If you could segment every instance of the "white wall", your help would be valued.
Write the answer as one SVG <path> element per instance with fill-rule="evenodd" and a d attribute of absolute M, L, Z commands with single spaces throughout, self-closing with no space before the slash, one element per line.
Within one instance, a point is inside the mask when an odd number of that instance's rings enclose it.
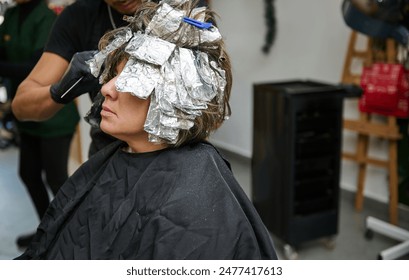
<path fill-rule="evenodd" d="M 231 100 L 232 116 L 212 138 L 212 142 L 219 146 L 250 158 L 252 153 L 252 84 L 259 82 L 270 82 L 291 79 L 307 79 L 321 81 L 329 83 L 336 83 L 340 81 L 349 36 L 351 31 L 344 23 L 341 12 L 341 0 L 275 0 L 277 27 L 276 41 L 269 55 L 265 55 L 261 50 L 266 30 L 264 19 L 264 0 L 212 0 L 212 8 L 219 14 L 218 25 L 225 38 L 228 50 L 231 56 L 233 66 L 234 82 Z M 366 178 L 365 195 L 384 202 L 387 202 L 387 175 L 385 170 L 370 167 Z M 356 164 L 343 160 L 341 184 L 342 188 L 352 191 L 356 190 Z M 88 125 L 82 122 L 82 142 L 83 158 L 86 159 L 89 143 Z M 344 131 L 343 150 L 353 151 L 355 145 L 355 134 Z M 371 153 L 385 157 L 386 153 L 385 142 L 377 140 L 370 146 Z M 346 101 L 345 117 L 357 117 L 357 107 L 354 101 Z M 80 109 L 83 115 L 88 111 L 90 104 L 87 96 L 82 96 L 80 104 Z"/>
<path fill-rule="evenodd" d="M 266 30 L 264 19 L 264 0 L 214 0 L 212 2 L 213 8 L 220 16 L 218 23 L 221 31 L 225 38 L 228 50 L 232 59 L 234 75 L 234 82 L 231 103 L 233 113 L 231 118 L 219 131 L 214 137 L 215 141 L 246 156 L 251 156 L 252 144 L 252 85 L 257 82 L 267 82 L 286 79 L 312 79 L 336 83 L 340 81 L 341 73 L 350 30 L 345 25 L 341 16 L 340 7 L 342 0 L 275 0 L 277 31 L 275 43 L 269 54 L 265 55 L 261 50 Z"/>
<path fill-rule="evenodd" d="M 342 70 L 351 29 L 345 25 L 341 12 L 342 0 L 275 0 L 277 31 L 275 43 L 269 55 L 265 55 L 261 50 L 266 30 L 264 19 L 264 0 L 212 0 L 212 8 L 221 16 L 218 21 L 219 27 L 226 40 L 227 47 L 232 59 L 234 75 L 234 82 L 231 100 L 232 116 L 212 138 L 213 143 L 247 157 L 251 157 L 252 151 L 252 84 L 259 82 L 270 82 L 292 79 L 307 79 L 333 83 L 340 82 Z M 365 195 L 381 201 L 387 202 L 387 175 L 385 170 L 370 167 L 366 178 Z M 352 162 L 342 161 L 342 188 L 354 191 L 356 187 L 356 165 Z M 343 147 L 344 151 L 352 151 L 355 147 L 355 134 L 348 132 L 344 132 Z M 386 143 L 377 139 L 371 146 L 370 152 L 385 158 Z M 357 117 L 356 101 L 346 101 L 345 117 Z"/>

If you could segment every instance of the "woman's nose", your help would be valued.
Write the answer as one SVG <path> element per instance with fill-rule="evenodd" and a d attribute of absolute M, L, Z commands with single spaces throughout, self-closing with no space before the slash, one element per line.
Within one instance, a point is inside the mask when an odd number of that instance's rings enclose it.
<path fill-rule="evenodd" d="M 117 96 L 118 92 L 116 89 L 115 82 L 117 79 L 117 77 L 115 77 L 108 82 L 102 86 L 101 90 L 101 94 L 105 97 L 109 96 L 111 98 L 115 99 Z"/>

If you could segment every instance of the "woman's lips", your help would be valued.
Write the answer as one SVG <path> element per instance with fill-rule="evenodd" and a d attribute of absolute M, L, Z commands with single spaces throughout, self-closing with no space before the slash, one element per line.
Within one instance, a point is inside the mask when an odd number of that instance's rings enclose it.
<path fill-rule="evenodd" d="M 102 106 L 101 116 L 103 114 L 112 114 L 116 115 L 110 108 L 106 106 Z"/>

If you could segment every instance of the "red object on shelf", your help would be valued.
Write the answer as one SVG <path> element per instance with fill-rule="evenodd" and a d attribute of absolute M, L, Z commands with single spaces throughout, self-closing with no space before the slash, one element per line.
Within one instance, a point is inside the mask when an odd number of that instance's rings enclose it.
<path fill-rule="evenodd" d="M 403 65 L 399 64 L 376 63 L 369 67 L 364 67 L 361 77 L 361 86 L 363 90 L 363 94 L 359 101 L 359 109 L 361 112 L 381 114 L 387 116 L 394 116 L 400 118 L 409 118 L 409 85 L 408 81 L 409 75 L 409 71 L 405 69 Z"/>

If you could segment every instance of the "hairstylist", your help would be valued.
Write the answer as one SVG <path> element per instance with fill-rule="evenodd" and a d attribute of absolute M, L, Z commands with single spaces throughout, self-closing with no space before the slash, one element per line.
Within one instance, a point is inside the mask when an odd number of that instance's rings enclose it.
<path fill-rule="evenodd" d="M 98 80 L 89 74 L 85 62 L 98 48 L 98 40 L 108 31 L 128 24 L 123 19 L 123 15 L 133 15 L 143 0 L 78 0 L 65 8 L 58 18 L 54 25 L 43 54 L 31 73 L 20 85 L 12 104 L 12 109 L 16 117 L 20 120 L 29 120 L 40 121 L 48 119 L 61 109 L 64 105 L 84 93 L 88 92 L 93 102 L 100 88 Z M 95 127 L 90 130 L 92 140 L 89 153 L 91 155 L 112 141 L 113 138 L 105 134 Z M 84 77 L 68 94 L 64 95 L 83 75 Z"/>

